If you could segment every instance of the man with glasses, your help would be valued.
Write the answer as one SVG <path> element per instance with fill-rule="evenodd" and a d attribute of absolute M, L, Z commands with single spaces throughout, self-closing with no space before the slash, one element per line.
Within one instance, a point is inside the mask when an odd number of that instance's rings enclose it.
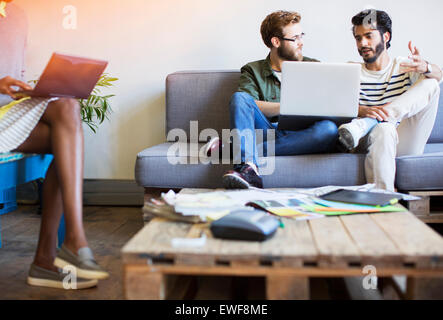
<path fill-rule="evenodd" d="M 304 57 L 302 53 L 304 32 L 300 23 L 301 17 L 299 13 L 283 11 L 279 11 L 269 14 L 262 23 L 261 28 L 262 39 L 270 51 L 266 59 L 249 63 L 241 68 L 241 75 L 238 90 L 232 97 L 230 103 L 230 113 L 231 129 L 238 129 L 232 131 L 233 145 L 233 156 L 234 170 L 227 172 L 223 177 L 223 184 L 227 189 L 263 188 L 263 183 L 258 171 L 258 156 L 255 129 L 263 130 L 264 143 L 261 145 L 264 155 L 273 154 L 279 156 L 318 153 L 332 151 L 335 147 L 338 135 L 337 126 L 332 122 L 327 120 L 318 122 L 308 129 L 297 131 L 285 131 L 277 129 L 277 123 L 280 112 L 280 91 L 282 62 L 287 61 L 304 61 L 313 62 L 318 60 Z M 268 130 L 275 130 L 275 153 L 268 149 L 268 143 L 266 139 Z M 221 143 L 217 139 L 209 143 L 207 150 L 217 148 Z M 269 148 L 273 147 L 273 143 L 269 143 Z"/>
<path fill-rule="evenodd" d="M 375 10 L 367 10 L 357 14 L 352 18 L 353 32 L 359 54 L 363 57 L 361 80 L 359 118 L 339 127 L 340 142 L 350 150 L 358 147 L 357 151 L 368 151 L 365 163 L 366 180 L 379 188 L 394 191 L 394 184 L 396 167 L 395 156 L 421 155 L 430 136 L 436 117 L 439 99 L 440 88 L 438 82 L 442 80 L 442 71 L 440 67 L 430 63 L 425 60 L 418 49 L 409 42 L 410 57 L 406 58 L 401 57 L 391 58 L 387 51 L 390 47 L 392 36 L 392 20 L 386 12 Z"/>

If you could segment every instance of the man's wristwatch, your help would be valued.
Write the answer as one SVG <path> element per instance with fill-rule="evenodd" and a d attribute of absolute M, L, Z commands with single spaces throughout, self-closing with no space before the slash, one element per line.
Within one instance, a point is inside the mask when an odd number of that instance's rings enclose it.
<path fill-rule="evenodd" d="M 428 74 L 432 73 L 432 68 L 431 64 L 427 61 L 426 60 L 427 66 L 427 71 L 423 74 Z"/>

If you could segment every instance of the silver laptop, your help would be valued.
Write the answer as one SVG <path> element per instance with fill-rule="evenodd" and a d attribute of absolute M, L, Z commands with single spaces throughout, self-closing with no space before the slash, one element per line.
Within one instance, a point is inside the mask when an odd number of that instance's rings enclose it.
<path fill-rule="evenodd" d="M 323 120 L 330 120 L 334 122 L 338 125 L 348 122 L 358 116 L 361 64 L 343 63 L 339 64 L 308 62 L 284 62 L 282 68 L 282 75 L 280 109 L 280 113 L 278 129 L 285 130 L 300 130 L 312 126 L 315 122 Z"/>

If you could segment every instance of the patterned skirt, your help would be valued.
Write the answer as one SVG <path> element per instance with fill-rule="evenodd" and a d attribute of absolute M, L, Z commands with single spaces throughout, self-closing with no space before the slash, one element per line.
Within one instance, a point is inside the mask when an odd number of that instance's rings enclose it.
<path fill-rule="evenodd" d="M 52 101 L 58 98 L 31 98 L 29 99 L 24 99 L 17 103 L 17 102 L 1 107 L 0 108 L 0 153 L 5 153 L 14 150 L 22 144 L 29 136 L 32 131 L 40 120 L 48 105 Z"/>

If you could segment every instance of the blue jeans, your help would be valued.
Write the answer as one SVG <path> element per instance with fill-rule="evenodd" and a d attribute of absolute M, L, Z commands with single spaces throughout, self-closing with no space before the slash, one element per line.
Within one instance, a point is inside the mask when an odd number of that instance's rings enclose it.
<path fill-rule="evenodd" d="M 254 100 L 249 94 L 242 92 L 236 92 L 232 97 L 230 103 L 230 115 L 231 129 L 237 129 L 241 132 L 233 131 L 232 136 L 234 141 L 241 141 L 239 149 L 235 144 L 233 147 L 233 164 L 252 162 L 258 166 L 258 152 L 256 144 L 256 134 L 246 135 L 240 135 L 243 130 L 250 130 L 255 133 L 254 129 L 259 129 L 263 130 L 263 143 L 258 146 L 262 147 L 264 156 L 268 156 L 268 142 L 266 139 L 268 130 L 275 130 L 275 156 L 282 156 L 332 152 L 335 148 L 338 135 L 338 129 L 334 122 L 327 120 L 317 122 L 312 126 L 304 130 L 294 131 L 278 130 L 276 124 L 271 123 L 267 117 L 260 110 Z M 241 152 L 235 152 L 240 149 Z"/>

